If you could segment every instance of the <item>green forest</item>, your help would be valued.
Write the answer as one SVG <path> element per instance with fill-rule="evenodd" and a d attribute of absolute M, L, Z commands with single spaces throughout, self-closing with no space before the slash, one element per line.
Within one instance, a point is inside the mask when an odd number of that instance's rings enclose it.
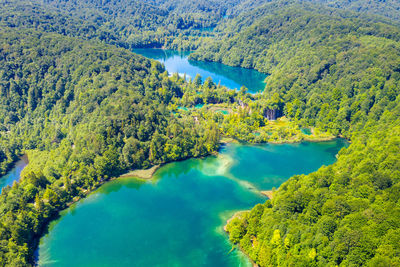
<path fill-rule="evenodd" d="M 258 266 L 400 266 L 400 66 L 400 4 L 396 1 L 294 1 L 275 0 L 181 1 L 159 0 L 137 1 L 90 1 L 36 0 L 32 1 L 4 1 L 0 3 L 0 174 L 4 175 L 23 154 L 28 154 L 29 163 L 19 181 L 3 189 L 0 196 L 0 266 L 33 266 L 35 250 L 50 221 L 57 217 L 58 212 L 87 195 L 105 182 L 129 171 L 193 157 L 201 157 L 217 152 L 221 141 L 227 138 L 253 143 L 273 142 L 277 143 L 345 137 L 351 145 L 339 152 L 337 162 L 308 175 L 295 175 L 273 192 L 273 198 L 233 218 L 227 226 L 230 241 L 240 247 Z M 192 79 L 168 74 L 162 64 L 133 53 L 128 49 L 150 47 L 193 51 L 189 59 L 215 62 L 252 69 L 268 74 L 265 90 L 258 94 L 250 94 L 244 86 L 238 91 L 228 89 L 209 78 L 197 76 Z M 264 114 L 272 110 L 283 116 L 277 121 L 269 121 Z M 312 137 L 304 135 L 301 130 L 304 126 L 315 131 Z"/>

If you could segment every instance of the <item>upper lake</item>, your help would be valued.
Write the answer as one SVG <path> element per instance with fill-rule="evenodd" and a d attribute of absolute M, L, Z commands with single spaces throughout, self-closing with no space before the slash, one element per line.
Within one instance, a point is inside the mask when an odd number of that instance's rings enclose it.
<path fill-rule="evenodd" d="M 192 79 L 198 74 L 202 75 L 203 81 L 210 76 L 217 85 L 219 83 L 231 89 L 239 89 L 243 85 L 247 88 L 250 93 L 254 93 L 263 91 L 266 85 L 264 81 L 267 75 L 254 70 L 237 67 L 228 66 L 220 63 L 188 60 L 189 52 L 182 52 L 171 50 L 153 49 L 149 49 L 134 49 L 133 52 L 144 56 L 146 57 L 157 60 L 164 64 L 166 69 L 170 74 L 177 73 L 181 75 L 186 74 L 187 77 Z"/>
<path fill-rule="evenodd" d="M 335 163 L 337 152 L 347 144 L 343 139 L 336 139 L 332 141 L 316 143 L 246 145 L 236 144 L 229 144 L 222 147 L 218 156 L 210 156 L 203 159 L 192 159 L 166 164 L 156 172 L 154 179 L 145 181 L 132 178 L 122 178 L 106 183 L 87 197 L 61 212 L 60 218 L 50 224 L 48 233 L 41 240 L 38 251 L 39 266 L 251 266 L 245 256 L 236 249 L 231 251 L 232 246 L 223 230 L 226 221 L 235 211 L 249 209 L 256 204 L 265 202 L 266 198 L 260 194 L 259 190 L 267 190 L 278 186 L 294 174 L 306 174 L 316 170 L 322 165 Z"/>

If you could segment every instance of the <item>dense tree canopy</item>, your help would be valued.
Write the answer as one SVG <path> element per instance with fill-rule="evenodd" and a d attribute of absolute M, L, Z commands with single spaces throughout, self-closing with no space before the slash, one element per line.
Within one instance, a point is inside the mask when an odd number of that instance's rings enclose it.
<path fill-rule="evenodd" d="M 30 1 L 6 1 L 0 3 L 0 22 L 8 27 L 31 28 L 48 32 L 56 32 L 63 35 L 76 36 L 86 39 L 96 39 L 111 44 L 126 48 L 141 47 L 173 47 L 186 45 L 188 49 L 194 47 L 199 36 L 213 34 L 207 29 L 212 29 L 222 20 L 228 8 L 236 4 L 240 0 L 219 1 L 204 1 L 198 0 L 190 2 L 186 1 L 161 1 L 157 0 L 147 1 L 62 1 L 55 0 L 43 1 L 38 0 Z"/>
<path fill-rule="evenodd" d="M 399 68 L 400 60 L 399 31 L 397 27 L 380 23 L 373 23 L 365 19 L 340 17 L 335 14 L 330 16 L 302 9 L 298 6 L 276 10 L 274 15 L 269 15 L 255 22 L 232 36 L 228 32 L 221 41 L 211 41 L 197 50 L 191 57 L 197 59 L 216 61 L 235 66 L 254 68 L 270 74 L 267 79 L 267 85 L 264 93 L 268 100 L 277 92 L 285 104 L 281 109 L 288 117 L 300 122 L 320 127 L 333 133 L 349 136 L 352 129 L 362 126 L 369 117 L 374 116 L 377 120 L 389 103 L 395 100 L 399 93 Z"/>
<path fill-rule="evenodd" d="M 400 242 L 398 235 L 400 224 L 400 203 L 399 199 L 400 171 L 400 130 L 399 126 L 400 106 L 398 100 L 396 107 L 390 112 L 386 111 L 379 121 L 370 120 L 366 129 L 357 133 L 348 149 L 344 149 L 339 153 L 338 162 L 309 175 L 294 176 L 281 186 L 274 194 L 273 199 L 232 220 L 228 226 L 231 241 L 239 244 L 259 266 L 285 266 L 289 265 L 308 266 L 398 266 L 400 262 L 399 254 Z"/>
<path fill-rule="evenodd" d="M 400 22 L 399 9 L 400 11 L 400 3 L 395 0 L 375 1 L 353 0 L 260 0 L 256 1 L 250 0 L 245 0 L 227 11 L 227 16 L 234 17 L 241 14 L 246 15 L 254 15 L 260 11 L 264 12 L 268 9 L 271 9 L 270 4 L 284 6 L 294 4 L 300 4 L 304 6 L 308 4 L 317 5 L 320 7 L 326 7 L 349 11 L 356 11 L 359 15 L 376 19 L 391 19 L 396 24 Z"/>
<path fill-rule="evenodd" d="M 276 94 L 282 101 L 281 109 L 286 116 L 294 121 L 348 137 L 352 142 L 349 148 L 341 151 L 338 156 L 338 162 L 311 174 L 292 177 L 275 192 L 273 199 L 255 207 L 250 211 L 239 215 L 227 224 L 231 241 L 238 244 L 259 266 L 362 266 L 396 266 L 400 264 L 399 255 L 400 244 L 396 236 L 400 225 L 398 213 L 399 203 L 396 189 L 399 185 L 400 169 L 399 145 L 400 91 L 400 55 L 399 30 L 396 26 L 338 10 L 330 14 L 330 10 L 317 10 L 309 5 L 280 6 L 273 3 L 270 7 L 276 8 L 264 14 L 258 8 L 259 15 L 246 19 L 243 15 L 227 23 L 221 40 L 210 39 L 193 54 L 191 58 L 222 62 L 230 65 L 254 68 L 270 74 L 263 97 L 270 102 Z"/>
<path fill-rule="evenodd" d="M 231 240 L 236 243 L 259 265 L 350 266 L 354 265 L 385 266 L 399 266 L 399 194 L 400 160 L 399 156 L 400 31 L 398 27 L 398 3 L 394 1 L 255 1 L 251 0 L 207 1 L 70 1 L 48 0 L 44 1 L 2 1 L 0 5 L 0 174 L 4 173 L 22 153 L 27 153 L 30 161 L 19 182 L 3 190 L 0 196 L 0 265 L 25 266 L 33 263 L 33 252 L 46 225 L 59 211 L 111 178 L 130 170 L 187 158 L 207 155 L 218 148 L 221 135 L 251 142 L 267 142 L 300 141 L 306 137 L 300 131 L 301 127 L 313 127 L 313 137 L 324 138 L 343 135 L 353 143 L 339 153 L 337 163 L 306 176 L 302 175 L 293 177 L 276 191 L 273 199 L 232 220 L 228 226 Z M 230 91 L 208 79 L 197 77 L 189 81 L 177 75 L 170 77 L 161 64 L 136 55 L 122 48 L 153 47 L 198 49 L 191 57 L 199 60 L 218 61 L 228 65 L 252 68 L 270 74 L 263 94 L 250 95 L 244 87 L 239 91 Z M 270 113 L 284 117 L 276 122 L 267 120 Z"/>
<path fill-rule="evenodd" d="M 3 172 L 20 151 L 27 151 L 31 162 L 20 183 L 4 189 L 0 197 L 0 240 L 0 264 L 16 266 L 31 263 L 35 242 L 49 219 L 76 197 L 82 196 L 109 178 L 117 176 L 127 170 L 210 153 L 218 147 L 219 131 L 213 122 L 200 119 L 201 123 L 196 123 L 191 116 L 174 117 L 167 108 L 172 98 L 182 97 L 181 87 L 170 79 L 161 65 L 122 49 L 53 34 L 21 30 L 17 33 L 11 28 L 1 28 L 0 33 L 1 46 L 0 55 L 0 109 L 1 141 L 3 145 L 1 152 L 1 164 Z"/>

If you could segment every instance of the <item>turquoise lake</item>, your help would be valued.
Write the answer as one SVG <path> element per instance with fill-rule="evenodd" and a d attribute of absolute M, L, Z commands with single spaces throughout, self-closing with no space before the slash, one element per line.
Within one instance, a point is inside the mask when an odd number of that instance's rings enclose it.
<path fill-rule="evenodd" d="M 187 77 L 192 79 L 198 74 L 202 75 L 203 81 L 210 76 L 217 85 L 219 83 L 231 89 L 239 89 L 243 85 L 247 88 L 250 93 L 254 93 L 263 91 L 266 85 L 264 80 L 268 76 L 255 70 L 228 66 L 220 63 L 188 60 L 189 52 L 182 52 L 171 50 L 153 49 L 149 49 L 134 49 L 133 52 L 149 58 L 157 60 L 164 64 L 165 68 L 170 74 L 177 73 L 181 75 L 186 74 Z"/>
<path fill-rule="evenodd" d="M 232 246 L 223 230 L 226 221 L 235 211 L 248 209 L 267 200 L 258 191 L 277 187 L 291 176 L 295 174 L 309 173 L 316 170 L 321 166 L 335 162 L 337 152 L 347 144 L 344 140 L 338 139 L 328 142 L 315 143 L 305 142 L 297 144 L 267 144 L 253 146 L 249 145 L 229 144 L 222 147 L 218 156 L 210 156 L 203 159 L 193 159 L 167 164 L 157 171 L 153 180 L 143 181 L 131 178 L 118 179 L 107 183 L 84 199 L 61 212 L 60 218 L 50 224 L 48 233 L 41 239 L 38 251 L 38 262 L 40 266 L 251 266 L 245 256 L 236 249 L 231 251 Z"/>

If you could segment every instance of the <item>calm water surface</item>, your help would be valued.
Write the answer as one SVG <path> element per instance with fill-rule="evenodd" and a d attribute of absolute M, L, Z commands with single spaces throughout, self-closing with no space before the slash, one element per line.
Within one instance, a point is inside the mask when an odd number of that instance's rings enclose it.
<path fill-rule="evenodd" d="M 18 181 L 20 177 L 20 175 L 22 171 L 28 163 L 28 158 L 25 156 L 23 156 L 20 160 L 15 163 L 14 168 L 10 170 L 7 174 L 1 177 L 0 178 L 0 191 L 1 193 L 1 189 L 7 186 L 7 185 L 12 186 L 12 185 L 14 181 Z"/>
<path fill-rule="evenodd" d="M 208 77 L 211 77 L 216 84 L 220 83 L 225 86 L 231 89 L 239 89 L 243 85 L 249 89 L 249 92 L 254 93 L 264 90 L 265 84 L 264 80 L 268 76 L 255 70 L 228 66 L 220 63 L 188 60 L 189 52 L 182 52 L 171 50 L 153 49 L 149 49 L 134 49 L 133 52 L 137 53 L 149 58 L 157 60 L 164 64 L 166 69 L 170 73 L 186 74 L 187 77 L 193 78 L 198 74 L 202 75 L 203 81 Z"/>
<path fill-rule="evenodd" d="M 318 169 L 321 165 L 334 163 L 337 152 L 345 145 L 344 141 L 338 139 L 330 142 L 275 145 L 270 144 L 254 146 L 230 144 L 223 147 L 218 157 L 212 156 L 202 159 L 194 159 L 168 164 L 157 170 L 154 181 L 141 181 L 129 178 L 115 180 L 102 186 L 87 198 L 80 201 L 61 213 L 61 217 L 50 225 L 48 234 L 41 239 L 39 250 L 39 265 L 44 266 L 248 266 L 250 262 L 237 250 L 230 251 L 232 247 L 223 231 L 223 226 L 234 211 L 248 209 L 258 203 L 263 203 L 266 199 L 259 193 L 260 189 L 268 189 L 278 186 L 293 174 L 309 173 Z"/>

